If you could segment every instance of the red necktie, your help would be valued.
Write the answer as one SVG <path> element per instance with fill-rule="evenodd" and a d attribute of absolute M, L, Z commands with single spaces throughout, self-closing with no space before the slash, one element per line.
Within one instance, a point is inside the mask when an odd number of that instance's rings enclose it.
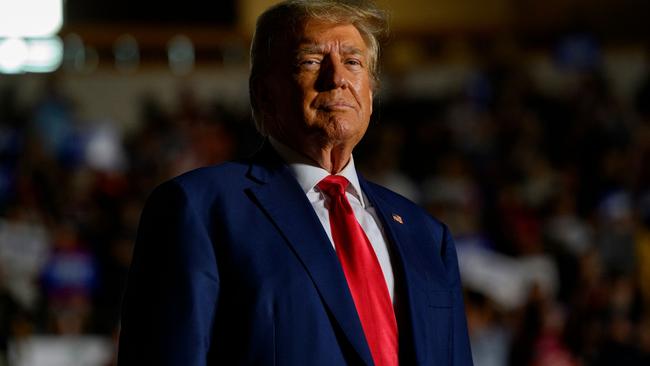
<path fill-rule="evenodd" d="M 371 244 L 362 228 L 356 219 L 352 208 L 346 196 L 345 191 L 349 183 L 345 177 L 332 175 L 320 181 L 317 185 L 320 190 L 330 198 L 329 205 L 329 216 L 333 241 L 353 298 L 375 365 L 380 366 L 389 366 L 398 365 L 398 336 L 396 319 L 384 276 Z"/>

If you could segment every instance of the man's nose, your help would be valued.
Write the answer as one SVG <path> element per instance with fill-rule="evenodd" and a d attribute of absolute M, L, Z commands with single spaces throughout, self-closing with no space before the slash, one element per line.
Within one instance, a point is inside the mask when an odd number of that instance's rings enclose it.
<path fill-rule="evenodd" d="M 322 60 L 320 72 L 317 82 L 317 88 L 321 90 L 330 90 L 340 88 L 346 88 L 348 82 L 346 78 L 344 65 L 340 58 L 330 55 Z"/>

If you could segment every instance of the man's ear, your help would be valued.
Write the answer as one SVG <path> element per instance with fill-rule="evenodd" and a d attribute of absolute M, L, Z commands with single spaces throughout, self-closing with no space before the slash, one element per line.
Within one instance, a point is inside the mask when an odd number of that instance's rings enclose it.
<path fill-rule="evenodd" d="M 261 113 L 268 115 L 274 110 L 274 104 L 272 101 L 272 93 L 268 85 L 268 76 L 263 76 L 261 77 L 257 77 L 251 80 L 249 87 L 250 87 L 251 104 L 255 108 Z"/>
<path fill-rule="evenodd" d="M 255 114 L 255 118 L 258 129 L 262 135 L 269 135 L 274 129 L 274 122 L 277 111 L 277 108 L 273 98 L 273 93 L 269 85 L 270 80 L 268 76 L 263 76 L 256 78 L 252 78 L 249 82 L 249 92 L 251 101 L 251 105 Z"/>

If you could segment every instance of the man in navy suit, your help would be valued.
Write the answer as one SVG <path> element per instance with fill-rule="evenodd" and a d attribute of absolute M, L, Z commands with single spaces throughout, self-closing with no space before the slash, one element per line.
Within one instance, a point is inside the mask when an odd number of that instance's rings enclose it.
<path fill-rule="evenodd" d="M 472 365 L 456 253 L 449 229 L 419 207 L 395 193 L 367 181 L 355 171 L 352 151 L 366 132 L 372 111 L 372 96 L 377 84 L 378 38 L 386 28 L 384 13 L 365 1 L 288 0 L 268 9 L 258 20 L 251 50 L 250 90 L 254 117 L 259 130 L 267 137 L 264 147 L 248 160 L 199 169 L 162 184 L 152 194 L 143 210 L 124 304 L 118 358 L 119 365 Z M 354 240 L 342 239 L 354 231 Z M 330 190 L 332 180 L 339 193 Z"/>

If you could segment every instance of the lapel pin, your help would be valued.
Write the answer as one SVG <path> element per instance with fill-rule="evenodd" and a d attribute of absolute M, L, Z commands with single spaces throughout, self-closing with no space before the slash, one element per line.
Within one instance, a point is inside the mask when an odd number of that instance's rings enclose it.
<path fill-rule="evenodd" d="M 403 220 L 401 216 L 397 214 L 392 214 L 392 216 L 393 220 L 399 223 L 399 224 L 403 224 Z"/>

